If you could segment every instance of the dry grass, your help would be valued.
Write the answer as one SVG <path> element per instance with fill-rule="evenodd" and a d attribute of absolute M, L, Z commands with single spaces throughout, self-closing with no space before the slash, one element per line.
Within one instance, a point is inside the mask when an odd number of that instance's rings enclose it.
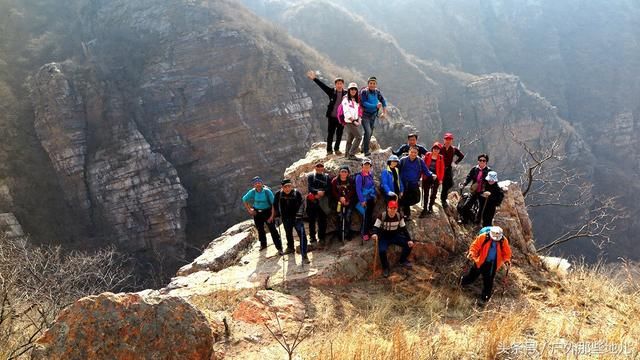
<path fill-rule="evenodd" d="M 351 290 L 349 300 L 356 311 L 349 319 L 336 320 L 330 331 L 323 331 L 301 346 L 300 353 L 304 359 L 392 359 L 396 360 L 415 359 L 559 359 L 571 358 L 588 359 L 613 359 L 640 358 L 640 294 L 635 276 L 628 275 L 629 269 L 611 269 L 598 264 L 591 266 L 579 263 L 565 280 L 549 280 L 544 285 L 544 276 L 527 285 L 525 272 L 518 272 L 515 287 L 536 287 L 533 292 L 524 291 L 515 297 L 494 295 L 494 299 L 484 308 L 477 308 L 470 293 L 446 287 L 436 288 L 428 293 L 408 294 L 391 291 L 383 286 L 373 286 L 369 283 L 367 296 L 359 296 L 361 289 Z"/>

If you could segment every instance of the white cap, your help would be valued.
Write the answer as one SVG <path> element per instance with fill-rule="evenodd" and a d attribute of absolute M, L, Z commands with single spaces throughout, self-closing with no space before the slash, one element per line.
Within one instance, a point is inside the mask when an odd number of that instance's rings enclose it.
<path fill-rule="evenodd" d="M 489 235 L 492 240 L 498 241 L 502 239 L 503 237 L 503 230 L 501 227 L 497 226 L 493 226 L 490 228 Z"/>

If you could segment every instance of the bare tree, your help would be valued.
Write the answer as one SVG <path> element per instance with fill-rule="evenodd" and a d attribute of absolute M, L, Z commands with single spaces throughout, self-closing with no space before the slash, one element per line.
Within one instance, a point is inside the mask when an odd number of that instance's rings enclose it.
<path fill-rule="evenodd" d="M 584 174 L 572 169 L 565 168 L 562 163 L 565 158 L 561 148 L 564 141 L 564 134 L 560 134 L 551 140 L 545 148 L 535 148 L 520 139 L 512 129 L 508 129 L 514 142 L 520 146 L 523 151 L 521 159 L 522 171 L 520 182 L 527 208 L 546 207 L 555 207 L 574 208 L 583 212 L 574 224 L 569 224 L 565 230 L 549 243 L 539 248 L 537 252 L 546 252 L 558 245 L 577 239 L 590 239 L 599 249 L 610 242 L 610 234 L 615 228 L 617 222 L 624 217 L 623 210 L 618 204 L 615 197 L 593 197 L 593 184 L 586 180 Z"/>
<path fill-rule="evenodd" d="M 312 334 L 315 328 L 311 327 L 310 329 L 303 332 L 302 330 L 304 326 L 306 317 L 306 311 L 303 317 L 300 321 L 298 329 L 293 339 L 287 339 L 287 338 L 281 324 L 277 313 L 274 313 L 275 318 L 277 323 L 278 329 L 274 331 L 265 322 L 265 326 L 274 339 L 284 348 L 288 355 L 288 359 L 292 360 L 296 348 L 307 338 Z"/>
<path fill-rule="evenodd" d="M 27 354 L 33 347 L 36 339 L 50 326 L 59 312 L 78 298 L 107 291 L 118 291 L 128 285 L 132 277 L 126 267 L 127 259 L 119 256 L 113 248 L 101 250 L 91 254 L 80 252 L 64 252 L 60 246 L 47 246 L 39 247 L 31 246 L 26 239 L 7 239 L 0 236 L 0 358 L 15 359 Z"/>

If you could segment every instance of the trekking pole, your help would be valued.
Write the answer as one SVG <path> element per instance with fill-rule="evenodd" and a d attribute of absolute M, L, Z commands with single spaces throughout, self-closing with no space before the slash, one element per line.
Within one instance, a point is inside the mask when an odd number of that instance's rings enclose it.
<path fill-rule="evenodd" d="M 378 269 L 379 255 L 378 246 L 379 238 L 377 235 L 374 241 L 374 250 L 373 269 L 373 276 L 374 278 L 376 274 Z"/>
<path fill-rule="evenodd" d="M 481 211 L 480 218 L 480 219 L 478 220 L 483 221 L 484 212 L 488 201 L 489 196 L 485 197 L 484 203 Z"/>
<path fill-rule="evenodd" d="M 502 292 L 501 296 L 504 297 L 504 295 L 506 292 L 508 284 L 508 278 L 509 272 L 511 265 L 509 264 L 506 269 L 506 272 L 504 278 L 503 276 L 502 285 Z"/>
<path fill-rule="evenodd" d="M 341 209 L 342 224 L 341 231 L 341 240 L 343 245 L 345 242 L 345 232 L 347 231 L 345 228 L 345 221 L 346 223 L 345 216 L 344 204 Z"/>

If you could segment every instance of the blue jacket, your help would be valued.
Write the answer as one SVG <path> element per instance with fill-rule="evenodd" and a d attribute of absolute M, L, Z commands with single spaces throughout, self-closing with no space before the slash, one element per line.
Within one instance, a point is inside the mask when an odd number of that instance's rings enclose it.
<path fill-rule="evenodd" d="M 395 187 L 393 183 L 393 175 L 390 168 L 388 166 L 381 172 L 381 186 L 386 196 L 390 192 L 396 192 Z M 404 192 L 404 187 L 400 175 L 400 170 L 396 167 L 398 174 L 398 187 L 400 192 Z"/>
<path fill-rule="evenodd" d="M 381 103 L 383 107 L 387 107 L 386 101 L 384 97 L 379 89 L 375 89 L 374 91 L 369 91 L 368 87 L 364 87 L 360 92 L 361 105 L 365 113 L 372 114 L 377 113 L 378 109 L 377 108 L 378 103 Z"/>
<path fill-rule="evenodd" d="M 375 188 L 375 184 L 372 173 L 364 177 L 363 178 L 362 173 L 358 173 L 355 178 L 356 192 L 358 197 L 358 201 L 361 203 L 371 199 L 375 199 L 376 195 Z"/>
<path fill-rule="evenodd" d="M 401 180 L 405 189 L 415 188 L 420 186 L 420 181 L 423 174 L 428 177 L 432 177 L 432 174 L 427 167 L 423 159 L 418 157 L 412 162 L 409 157 L 405 156 L 400 160 L 400 164 L 398 166 L 400 169 Z"/>

